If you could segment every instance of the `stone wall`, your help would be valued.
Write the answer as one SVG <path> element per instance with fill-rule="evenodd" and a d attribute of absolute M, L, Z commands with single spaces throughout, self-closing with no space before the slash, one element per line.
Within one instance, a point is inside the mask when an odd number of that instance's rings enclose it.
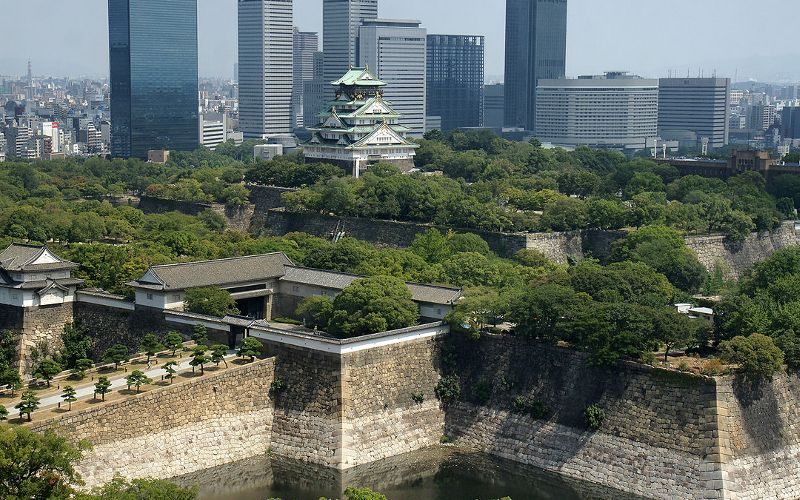
<path fill-rule="evenodd" d="M 732 498 L 743 500 L 766 498 L 800 498 L 800 411 L 800 378 L 797 373 L 791 373 L 768 382 L 754 383 L 742 378 L 726 377 L 718 380 L 720 427 L 720 440 L 719 451 L 727 477 L 725 484 Z"/>
<path fill-rule="evenodd" d="M 444 413 L 435 395 L 434 390 L 440 378 L 440 339 L 432 339 L 376 348 L 344 355 L 342 363 L 343 393 L 343 416 L 345 435 L 343 458 L 343 468 L 349 468 L 431 446 L 438 443 L 444 431 Z M 415 397 L 423 399 L 415 401 Z"/>
<path fill-rule="evenodd" d="M 184 214 L 196 216 L 207 210 L 211 210 L 225 217 L 229 228 L 242 232 L 249 231 L 255 209 L 255 205 L 248 205 L 241 207 L 229 207 L 224 204 L 216 203 L 199 203 L 142 196 L 138 200 L 130 199 L 129 203 L 147 214 L 160 214 L 172 212 L 179 212 Z"/>
<path fill-rule="evenodd" d="M 40 357 L 60 353 L 64 347 L 62 339 L 65 325 L 72 323 L 74 315 L 74 302 L 57 305 L 28 308 L 24 312 L 22 334 L 18 350 L 19 354 L 19 366 L 23 376 L 30 376 L 36 367 L 33 354 L 34 350 L 38 351 Z"/>
<path fill-rule="evenodd" d="M 719 467 L 709 456 L 716 436 L 716 388 L 713 380 L 629 365 L 608 369 L 587 366 L 584 356 L 570 351 L 523 342 L 517 338 L 482 338 L 479 344 L 457 344 L 459 373 L 462 383 L 462 399 L 447 410 L 447 432 L 458 444 L 551 471 L 651 498 L 714 498 L 723 487 L 712 482 L 720 476 Z M 542 402 L 550 409 L 548 417 L 541 421 L 512 411 L 512 400 L 519 396 Z M 587 428 L 583 410 L 593 403 L 605 409 L 606 419 L 601 431 L 593 432 Z M 482 400 L 480 393 L 491 387 L 489 401 Z"/>
<path fill-rule="evenodd" d="M 697 255 L 699 259 L 709 270 L 714 270 L 719 264 L 728 279 L 736 279 L 755 264 L 768 258 L 777 251 L 787 247 L 800 244 L 800 238 L 797 233 L 794 222 L 786 222 L 774 231 L 751 235 L 742 242 L 729 242 L 722 236 L 695 236 L 686 238 L 687 244 Z"/>
<path fill-rule="evenodd" d="M 87 452 L 77 468 L 89 487 L 107 482 L 117 473 L 130 478 L 169 478 L 264 454 L 269 450 L 274 410 L 267 391 L 274 378 L 274 359 L 267 360 L 193 379 L 183 384 L 156 389 L 117 401 L 69 414 L 56 419 L 32 424 L 32 430 L 39 432 L 51 430 L 74 441 L 87 440 L 93 444 L 92 450 Z"/>

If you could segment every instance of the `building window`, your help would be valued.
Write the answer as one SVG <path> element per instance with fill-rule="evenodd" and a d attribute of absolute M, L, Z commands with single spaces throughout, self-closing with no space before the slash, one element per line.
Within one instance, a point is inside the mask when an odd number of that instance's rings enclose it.
<path fill-rule="evenodd" d="M 292 287 L 292 291 L 296 293 L 299 293 L 300 291 L 300 287 L 296 285 L 295 285 Z"/>
<path fill-rule="evenodd" d="M 146 296 L 147 300 L 152 301 L 153 299 L 153 294 L 151 293 L 147 293 Z"/>
<path fill-rule="evenodd" d="M 172 296 L 173 303 L 174 302 L 179 302 L 181 301 L 181 297 L 180 294 L 176 294 Z"/>

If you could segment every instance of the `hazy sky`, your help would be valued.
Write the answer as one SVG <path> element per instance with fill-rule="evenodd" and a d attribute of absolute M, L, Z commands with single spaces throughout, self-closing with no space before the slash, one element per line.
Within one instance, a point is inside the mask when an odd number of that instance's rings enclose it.
<path fill-rule="evenodd" d="M 791 39 L 792 30 L 786 22 L 797 15 L 797 0 L 667 0 L 569 0 L 568 55 L 567 73 L 572 76 L 609 70 L 629 70 L 645 76 L 666 76 L 670 70 L 679 75 L 716 72 L 721 76 L 777 81 L 800 81 L 800 49 Z M 28 57 L 33 61 L 34 75 L 106 75 L 108 65 L 107 30 L 107 0 L 2 0 L 4 36 L 0 44 L 0 75 L 16 75 L 25 73 Z M 416 18 L 421 20 L 431 33 L 482 34 L 487 36 L 487 78 L 503 75 L 504 34 L 504 0 L 380 0 L 380 17 Z M 200 72 L 202 76 L 231 76 L 236 56 L 236 0 L 199 0 Z M 305 31 L 321 31 L 321 0 L 295 0 L 295 24 Z"/>

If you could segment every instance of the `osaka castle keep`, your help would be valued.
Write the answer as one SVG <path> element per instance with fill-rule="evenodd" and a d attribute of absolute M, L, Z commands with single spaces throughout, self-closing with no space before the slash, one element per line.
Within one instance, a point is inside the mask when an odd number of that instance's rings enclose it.
<path fill-rule="evenodd" d="M 376 78 L 367 68 L 351 68 L 343 77 L 331 84 L 338 87 L 335 100 L 328 105 L 328 110 L 320 114 L 322 120 L 320 124 L 310 129 L 313 137 L 303 146 L 306 161 L 331 163 L 343 167 L 357 177 L 371 165 L 381 162 L 394 164 L 405 172 L 414 168 L 415 150 L 420 146 L 406 138 L 409 129 L 398 123 L 400 116 L 383 97 L 383 88 L 388 84 Z"/>

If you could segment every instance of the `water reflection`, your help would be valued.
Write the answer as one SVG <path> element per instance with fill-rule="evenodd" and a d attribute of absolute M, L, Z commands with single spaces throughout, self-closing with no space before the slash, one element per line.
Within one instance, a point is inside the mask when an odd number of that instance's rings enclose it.
<path fill-rule="evenodd" d="M 451 500 L 496 499 L 508 495 L 514 500 L 635 499 L 635 497 L 588 483 L 568 479 L 509 461 L 477 453 L 472 453 L 450 447 L 435 447 L 348 470 L 343 472 L 278 457 L 260 457 L 183 476 L 175 479 L 179 484 L 200 486 L 200 500 L 262 500 L 273 497 L 289 500 L 317 500 L 321 497 L 341 499 L 344 489 L 349 486 L 369 487 L 384 494 L 391 500 Z"/>

